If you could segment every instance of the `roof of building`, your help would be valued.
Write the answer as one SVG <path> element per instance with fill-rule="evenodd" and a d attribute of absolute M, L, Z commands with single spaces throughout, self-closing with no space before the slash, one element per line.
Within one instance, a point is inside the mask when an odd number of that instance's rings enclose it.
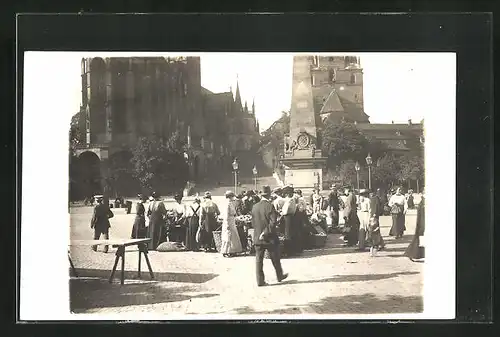
<path fill-rule="evenodd" d="M 201 89 L 201 94 L 204 95 L 210 95 L 214 94 L 213 92 L 207 89 L 202 86 Z"/>
<path fill-rule="evenodd" d="M 388 147 L 391 150 L 395 150 L 406 151 L 410 150 L 405 144 L 403 140 L 383 140 L 383 144 L 384 142 Z"/>
<path fill-rule="evenodd" d="M 421 131 L 423 130 L 423 126 L 419 123 L 405 124 L 400 123 L 396 124 L 384 124 L 371 123 L 367 124 L 362 124 L 358 125 L 359 130 L 376 131 Z"/>
<path fill-rule="evenodd" d="M 326 99 L 320 111 L 320 114 L 334 112 L 343 112 L 344 110 L 337 93 L 335 89 L 332 89 L 329 95 Z"/>

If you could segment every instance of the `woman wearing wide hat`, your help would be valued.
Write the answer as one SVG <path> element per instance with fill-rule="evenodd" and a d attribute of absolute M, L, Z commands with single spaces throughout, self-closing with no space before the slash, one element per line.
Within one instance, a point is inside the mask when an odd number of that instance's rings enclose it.
<path fill-rule="evenodd" d="M 236 227 L 235 218 L 237 215 L 235 203 L 235 195 L 231 190 L 225 193 L 225 197 L 229 200 L 226 215 L 222 226 L 221 241 L 222 241 L 221 248 L 221 252 L 224 257 L 231 257 L 243 251 L 241 241 Z"/>

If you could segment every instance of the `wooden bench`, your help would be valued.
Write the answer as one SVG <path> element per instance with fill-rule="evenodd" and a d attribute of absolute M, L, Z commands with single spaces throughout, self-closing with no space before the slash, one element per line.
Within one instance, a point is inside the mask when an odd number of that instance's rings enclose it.
<path fill-rule="evenodd" d="M 152 280 L 154 276 L 148 256 L 148 248 L 147 244 L 152 240 L 149 237 L 144 239 L 126 239 L 104 240 L 71 240 L 69 246 L 85 246 L 106 245 L 114 247 L 112 248 L 117 248 L 115 262 L 109 279 L 109 283 L 112 283 L 113 278 L 119 261 L 121 258 L 121 285 L 124 285 L 125 263 L 125 257 L 126 247 L 131 246 L 137 246 L 139 254 L 138 259 L 138 277 L 141 278 L 141 253 L 144 257 Z M 71 268 L 75 276 L 78 277 L 77 273 L 68 250 L 68 256 Z"/>

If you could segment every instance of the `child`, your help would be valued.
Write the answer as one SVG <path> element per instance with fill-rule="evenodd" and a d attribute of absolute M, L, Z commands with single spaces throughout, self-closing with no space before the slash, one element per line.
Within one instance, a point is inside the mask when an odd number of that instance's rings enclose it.
<path fill-rule="evenodd" d="M 376 256 L 377 252 L 382 244 L 382 239 L 380 231 L 379 221 L 377 217 L 371 217 L 370 219 L 370 223 L 368 233 L 369 240 L 371 241 L 371 246 L 370 251 L 371 257 Z"/>

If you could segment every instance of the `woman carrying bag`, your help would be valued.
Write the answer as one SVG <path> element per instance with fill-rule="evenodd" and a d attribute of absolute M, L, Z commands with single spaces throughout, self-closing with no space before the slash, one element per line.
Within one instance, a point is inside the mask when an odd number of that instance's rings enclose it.
<path fill-rule="evenodd" d="M 405 196 L 401 192 L 401 188 L 397 188 L 396 193 L 392 195 L 389 201 L 389 206 L 391 209 L 392 222 L 392 226 L 389 235 L 393 236 L 397 239 L 402 238 L 403 234 L 406 229 L 405 224 L 405 217 L 407 209 L 407 204 Z"/>

